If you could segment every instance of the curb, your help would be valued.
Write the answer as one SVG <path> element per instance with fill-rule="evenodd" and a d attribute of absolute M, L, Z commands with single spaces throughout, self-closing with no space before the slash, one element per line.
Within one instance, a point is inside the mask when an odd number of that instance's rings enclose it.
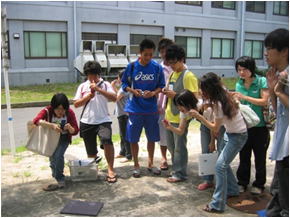
<path fill-rule="evenodd" d="M 39 107 L 48 106 L 50 103 L 50 101 L 44 101 L 40 102 L 35 102 L 21 103 L 17 103 L 11 104 L 11 108 L 18 108 L 33 107 Z M 6 104 L 2 104 L 1 107 L 1 109 L 6 109 L 7 107 L 7 105 Z M 73 100 L 69 100 L 69 103 L 72 104 L 73 104 Z"/>

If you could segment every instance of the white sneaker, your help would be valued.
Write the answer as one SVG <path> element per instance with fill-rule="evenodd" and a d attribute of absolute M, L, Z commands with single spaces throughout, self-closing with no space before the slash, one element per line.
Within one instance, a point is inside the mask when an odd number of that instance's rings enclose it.
<path fill-rule="evenodd" d="M 241 185 L 239 185 L 239 192 L 242 193 L 246 191 L 245 187 Z"/>
<path fill-rule="evenodd" d="M 263 190 L 259 188 L 253 186 L 251 189 L 251 193 L 253 194 L 257 194 L 256 195 L 262 194 Z"/>

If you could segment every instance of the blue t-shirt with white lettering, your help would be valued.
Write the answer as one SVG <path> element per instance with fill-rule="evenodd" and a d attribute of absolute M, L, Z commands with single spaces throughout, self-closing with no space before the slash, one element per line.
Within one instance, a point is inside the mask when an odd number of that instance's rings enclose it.
<path fill-rule="evenodd" d="M 122 87 L 125 91 L 128 86 L 132 88 L 133 83 L 133 89 L 139 89 L 143 91 L 153 91 L 158 88 L 162 88 L 165 87 L 165 80 L 162 66 L 152 59 L 146 66 L 141 65 L 138 60 L 128 65 L 123 75 L 122 80 Z M 139 114 L 158 113 L 157 104 L 157 95 L 150 98 L 137 97 L 131 94 L 129 98 L 125 107 L 125 111 L 129 113 L 141 113 Z M 132 64 L 135 66 L 132 68 Z"/>

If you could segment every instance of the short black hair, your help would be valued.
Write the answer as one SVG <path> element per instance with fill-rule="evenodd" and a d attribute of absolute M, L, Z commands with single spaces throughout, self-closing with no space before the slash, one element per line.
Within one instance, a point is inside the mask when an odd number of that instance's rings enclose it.
<path fill-rule="evenodd" d="M 168 38 L 161 38 L 161 39 L 158 44 L 158 51 L 160 52 L 161 49 L 165 49 L 169 46 L 173 44 L 174 44 L 173 40 L 172 40 Z"/>
<path fill-rule="evenodd" d="M 265 47 L 269 47 L 273 49 L 277 49 L 280 53 L 283 49 L 289 48 L 289 30 L 281 28 L 279 29 L 277 29 L 269 33 L 266 37 L 264 41 Z"/>
<path fill-rule="evenodd" d="M 84 66 L 84 73 L 87 77 L 88 74 L 100 75 L 102 71 L 101 69 L 101 65 L 96 61 L 87 61 Z"/>
<path fill-rule="evenodd" d="M 179 61 L 183 61 L 185 62 L 186 55 L 185 54 L 185 50 L 180 46 L 175 44 L 171 44 L 173 45 L 168 46 L 166 50 L 166 54 L 165 57 L 166 61 L 175 60 Z"/>
<path fill-rule="evenodd" d="M 174 98 L 173 99 L 173 103 L 177 106 L 182 106 L 186 108 L 187 110 L 196 109 L 197 107 L 198 100 L 192 92 L 186 89 L 185 89 L 180 92 L 181 93 L 176 94 Z"/>
<path fill-rule="evenodd" d="M 56 109 L 58 106 L 62 105 L 65 110 L 68 111 L 69 107 L 69 101 L 66 95 L 62 93 L 57 93 L 52 97 L 51 101 L 50 106 L 51 104 L 52 109 Z"/>
<path fill-rule="evenodd" d="M 254 77 L 255 76 L 256 68 L 255 60 L 251 57 L 247 56 L 243 56 L 241 57 L 236 60 L 235 67 L 235 68 L 238 73 L 238 66 L 244 67 L 244 68 L 248 69 L 251 73 L 251 77 Z"/>
<path fill-rule="evenodd" d="M 151 49 L 155 50 L 156 48 L 155 44 L 154 43 L 151 39 L 145 39 L 139 44 L 140 52 L 141 52 L 145 50 L 146 49 Z"/>

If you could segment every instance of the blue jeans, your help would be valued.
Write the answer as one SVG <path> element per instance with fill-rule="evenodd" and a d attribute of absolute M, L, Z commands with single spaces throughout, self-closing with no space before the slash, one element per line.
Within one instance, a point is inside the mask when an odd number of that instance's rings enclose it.
<path fill-rule="evenodd" d="M 239 188 L 235 177 L 230 166 L 230 164 L 238 153 L 243 147 L 247 140 L 247 132 L 243 133 L 227 133 L 228 140 L 223 147 L 216 163 L 216 183 L 212 201 L 210 202 L 209 207 L 220 211 L 224 211 L 228 195 L 229 196 L 234 196 L 239 195 Z"/>
<path fill-rule="evenodd" d="M 52 177 L 53 177 L 58 181 L 64 181 L 65 176 L 64 176 L 63 172 L 64 168 L 64 154 L 69 144 L 68 134 L 64 134 L 60 136 L 60 137 L 58 145 L 55 151 L 51 157 L 49 158 L 50 162 L 50 166 L 52 171 Z"/>
<path fill-rule="evenodd" d="M 187 143 L 188 123 L 185 129 L 185 130 L 185 131 L 183 135 L 178 135 L 169 130 L 166 130 L 166 134 L 167 146 L 168 149 L 171 154 L 172 162 L 172 167 L 173 173 L 172 171 L 172 176 L 177 178 L 180 179 L 187 179 L 187 174 L 188 154 L 187 146 L 186 148 Z M 175 123 L 171 123 L 173 127 L 177 127 L 180 125 Z"/>
<path fill-rule="evenodd" d="M 210 130 L 204 125 L 202 123 L 200 126 L 200 130 L 201 144 L 202 154 L 206 153 L 210 153 L 209 150 L 209 146 L 208 146 L 211 140 Z M 224 140 L 224 136 L 225 130 L 224 126 L 221 126 L 217 140 L 217 149 L 220 154 L 221 148 L 222 147 L 223 147 Z M 207 176 L 202 176 L 203 180 L 209 184 L 212 184 L 214 179 L 214 176 L 212 175 L 205 175 Z"/>

